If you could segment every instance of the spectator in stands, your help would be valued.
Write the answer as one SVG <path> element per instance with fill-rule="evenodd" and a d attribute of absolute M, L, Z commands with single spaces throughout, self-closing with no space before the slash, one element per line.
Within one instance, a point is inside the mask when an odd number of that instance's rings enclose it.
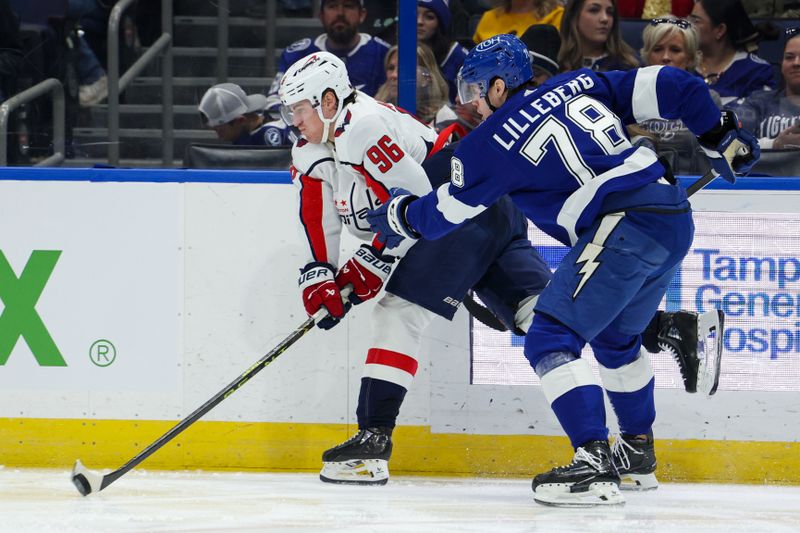
<path fill-rule="evenodd" d="M 456 94 L 456 77 L 467 53 L 466 49 L 458 43 L 453 41 L 450 36 L 451 14 L 447 0 L 417 0 L 417 41 L 428 46 L 433 53 L 436 61 L 449 89 L 449 102 L 455 102 Z"/>
<path fill-rule="evenodd" d="M 541 24 L 530 26 L 520 38 L 527 48 L 528 48 L 535 81 L 540 84 L 561 71 L 558 61 L 558 55 L 561 43 L 559 32 L 553 26 L 546 24 Z"/>
<path fill-rule="evenodd" d="M 689 71 L 693 71 L 697 63 L 698 49 L 698 37 L 692 25 L 686 20 L 674 17 L 660 17 L 650 21 L 643 31 L 643 46 L 641 50 L 641 55 L 646 65 L 665 65 Z M 646 136 L 658 146 L 658 142 L 671 140 L 678 134 L 683 134 L 689 131 L 680 119 L 672 120 L 653 119 L 628 128 L 632 139 L 635 143 L 639 140 L 637 136 Z"/>
<path fill-rule="evenodd" d="M 536 24 L 550 24 L 557 28 L 561 26 L 564 7 L 556 0 L 502 0 L 495 2 L 498 6 L 493 9 L 486 11 L 480 19 L 473 38 L 474 42 L 478 43 L 498 34 L 510 34 L 519 36 L 530 26 Z"/>
<path fill-rule="evenodd" d="M 67 7 L 67 14 L 68 18 L 77 22 L 84 33 L 77 38 L 78 52 L 78 65 L 79 101 L 80 105 L 86 107 L 98 104 L 108 96 L 108 81 L 106 73 L 96 53 L 95 49 L 103 49 L 103 45 L 106 41 L 107 23 L 109 11 L 106 5 L 101 3 L 97 0 L 68 0 Z M 94 50 L 90 44 L 90 39 L 94 43 Z"/>
<path fill-rule="evenodd" d="M 628 70 L 640 66 L 640 61 L 633 49 L 621 39 L 619 19 L 616 7 L 616 0 L 568 0 L 560 29 L 562 43 L 559 55 L 559 62 L 565 71 L 573 70 L 584 67 L 597 71 L 620 70 Z"/>
<path fill-rule="evenodd" d="M 761 34 L 753 25 L 739 0 L 697 0 L 689 19 L 698 33 L 701 56 L 696 72 L 703 77 L 710 87 L 717 91 L 724 103 L 750 95 L 754 91 L 774 88 L 774 78 L 772 66 L 754 54 Z"/>
<path fill-rule="evenodd" d="M 426 45 L 419 43 L 417 47 L 416 116 L 420 121 L 433 127 L 439 131 L 459 118 L 449 106 L 448 86 L 439 69 L 432 51 Z M 393 104 L 397 104 L 398 92 L 398 59 L 397 46 L 392 46 L 386 56 L 385 63 L 387 81 L 380 87 L 375 96 L 376 100 Z"/>
<path fill-rule="evenodd" d="M 321 4 L 320 17 L 325 33 L 320 35 L 315 40 L 303 39 L 292 44 L 285 49 L 280 59 L 279 66 L 268 96 L 268 109 L 277 110 L 281 104 L 277 94 L 282 74 L 294 63 L 304 57 L 317 51 L 327 51 L 341 58 L 347 66 L 349 77 L 355 88 L 373 96 L 378 88 L 385 80 L 385 72 L 383 66 L 384 59 L 389 47 L 387 43 L 379 39 L 358 31 L 359 26 L 365 19 L 367 13 L 361 0 L 320 0 Z"/>
<path fill-rule="evenodd" d="M 730 107 L 736 111 L 744 126 L 756 136 L 762 149 L 800 149 L 800 27 L 787 30 L 786 39 L 781 66 L 783 86 L 779 91 L 763 91 L 755 92 Z"/>
<path fill-rule="evenodd" d="M 281 120 L 272 120 L 265 110 L 267 99 L 263 94 L 247 95 L 241 87 L 232 83 L 222 83 L 209 88 L 203 96 L 198 108 L 204 126 L 213 128 L 219 139 L 237 145 L 280 147 L 291 146 L 296 139 L 294 132 Z"/>
<path fill-rule="evenodd" d="M 18 89 L 16 82 L 19 73 L 22 67 L 23 59 L 22 43 L 20 37 L 20 23 L 18 17 L 12 10 L 8 0 L 0 0 L 0 103 L 14 95 Z"/>

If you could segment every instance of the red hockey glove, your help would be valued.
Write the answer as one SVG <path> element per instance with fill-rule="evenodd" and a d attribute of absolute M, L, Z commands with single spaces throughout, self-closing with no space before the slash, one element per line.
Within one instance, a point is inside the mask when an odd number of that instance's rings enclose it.
<path fill-rule="evenodd" d="M 342 266 L 335 278 L 337 286 L 342 289 L 349 284 L 354 288 L 348 297 L 350 302 L 355 305 L 359 304 L 376 296 L 380 291 L 385 281 L 391 272 L 391 266 L 396 258 L 389 256 L 384 256 L 371 245 L 362 244 L 350 260 Z"/>
<path fill-rule="evenodd" d="M 318 327 L 327 330 L 336 325 L 345 314 L 349 307 L 345 308 L 339 288 L 334 279 L 334 269 L 329 263 L 313 262 L 308 264 L 302 269 L 298 283 L 302 293 L 303 304 L 309 316 L 313 316 L 323 305 L 328 311 L 329 315 L 317 321 Z"/>

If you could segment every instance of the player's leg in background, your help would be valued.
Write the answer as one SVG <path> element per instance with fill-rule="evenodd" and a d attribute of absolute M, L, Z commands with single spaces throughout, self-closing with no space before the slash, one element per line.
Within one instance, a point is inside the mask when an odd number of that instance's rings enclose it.
<path fill-rule="evenodd" d="M 652 427 L 655 417 L 654 376 L 647 351 L 640 348 L 639 335 L 625 335 L 610 327 L 592 340 L 591 345 L 599 364 L 601 381 L 618 420 L 620 434 L 615 436 L 612 451 L 612 458 L 620 476 L 622 489 L 641 490 L 656 489 L 658 484 L 655 474 L 656 464 Z"/>
<path fill-rule="evenodd" d="M 722 310 L 713 309 L 704 313 L 682 310 L 672 312 L 658 311 L 642 333 L 642 345 L 651 353 L 669 352 L 679 366 L 685 390 L 691 393 L 700 392 L 710 396 L 716 392 L 720 374 L 724 331 L 724 314 Z"/>
<path fill-rule="evenodd" d="M 628 303 L 607 328 L 598 334 L 590 343 L 600 366 L 600 373 L 603 384 L 619 422 L 620 434 L 616 439 L 612 455 L 623 482 L 622 487 L 639 490 L 657 488 L 655 474 L 656 464 L 652 427 L 655 417 L 654 378 L 648 355 L 641 347 L 641 331 L 645 330 L 648 320 L 656 310 L 681 261 L 692 243 L 693 225 L 690 213 L 661 214 L 635 211 L 628 214 L 620 225 L 619 236 L 625 238 L 613 245 L 620 254 L 608 253 L 604 256 L 604 266 L 624 272 L 619 267 L 645 274 L 639 287 L 628 299 Z"/>
<path fill-rule="evenodd" d="M 652 428 L 655 419 L 654 376 L 647 351 L 641 347 L 641 335 L 636 333 L 644 327 L 642 317 L 650 316 L 650 311 L 658 306 L 677 268 L 674 258 L 667 261 L 648 278 L 626 308 L 615 318 L 611 325 L 593 339 L 590 344 L 598 362 L 602 382 L 618 420 L 620 433 L 615 436 L 612 456 L 621 478 L 621 488 L 628 490 L 648 490 L 657 488 L 658 484 L 655 474 L 657 465 Z"/>
<path fill-rule="evenodd" d="M 516 207 L 508 197 L 502 197 L 494 206 L 507 213 L 508 224 L 512 229 L 508 243 L 500 251 L 473 288 L 481 300 L 487 307 L 507 328 L 519 335 L 525 335 L 531 325 L 538 296 L 544 289 L 552 277 L 549 267 L 529 241 L 527 234 L 528 221 Z"/>
<path fill-rule="evenodd" d="M 388 463 L 392 450 L 391 437 L 401 405 L 417 371 L 421 334 L 434 318 L 434 313 L 387 292 L 376 304 L 372 319 L 372 340 L 367 354 L 358 401 L 357 412 L 359 431 L 349 440 L 323 453 L 323 468 L 319 478 L 327 482 L 353 484 L 385 484 L 389 477 Z"/>

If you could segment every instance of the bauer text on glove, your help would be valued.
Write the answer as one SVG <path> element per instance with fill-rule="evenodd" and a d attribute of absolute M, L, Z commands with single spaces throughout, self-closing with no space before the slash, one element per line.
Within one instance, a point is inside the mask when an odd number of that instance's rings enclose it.
<path fill-rule="evenodd" d="M 335 281 L 333 268 L 329 263 L 313 262 L 308 264 L 302 269 L 298 282 L 301 291 L 304 306 L 309 316 L 313 316 L 324 306 L 329 314 L 316 323 L 322 329 L 329 329 L 336 325 L 349 309 L 349 304 L 345 307 L 340 290 Z"/>
<path fill-rule="evenodd" d="M 396 258 L 389 256 L 385 256 L 372 246 L 364 243 L 355 253 L 340 269 L 335 279 L 337 285 L 341 290 L 349 284 L 353 289 L 348 298 L 352 304 L 357 305 L 376 296 L 380 291 L 385 281 L 391 272 L 392 264 Z"/>

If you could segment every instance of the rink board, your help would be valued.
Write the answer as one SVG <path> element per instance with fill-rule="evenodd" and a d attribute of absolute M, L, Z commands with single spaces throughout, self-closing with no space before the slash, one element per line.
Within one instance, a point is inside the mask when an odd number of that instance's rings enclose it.
<path fill-rule="evenodd" d="M 200 421 L 144 462 L 141 469 L 199 470 L 319 471 L 321 455 L 324 450 L 350 437 L 356 426 L 311 424 L 212 422 Z M 391 466 L 392 473 L 431 476 L 456 475 L 479 476 L 528 477 L 570 461 L 573 455 L 566 437 L 507 435 L 461 435 L 432 433 L 429 427 L 403 425 L 396 428 Z M 0 419 L 0 441 L 5 443 L 2 463 L 13 466 L 69 467 L 78 458 L 91 469 L 117 469 L 175 424 L 163 421 Z M 662 481 L 800 484 L 800 443 L 657 439 L 658 477 Z"/>
<path fill-rule="evenodd" d="M 246 369 L 306 319 L 294 285 L 298 267 L 304 260 L 295 227 L 296 211 L 287 173 L 247 172 L 44 169 L 1 169 L 0 174 L 0 247 L 6 262 L 0 265 L 0 294 L 15 314 L 15 345 L 4 354 L 5 333 L 0 329 L 0 465 L 67 466 L 78 456 L 93 467 L 118 467 Z M 712 280 L 724 294 L 766 292 L 781 321 L 754 315 L 737 316 L 730 327 L 777 330 L 777 350 L 753 341 L 753 349 L 725 352 L 736 372 L 724 374 L 720 392 L 710 400 L 682 392 L 667 356 L 654 356 L 658 390 L 656 431 L 661 475 L 665 480 L 797 483 L 800 363 L 795 343 L 788 344 L 794 310 L 789 300 L 800 291 L 789 258 L 798 256 L 792 230 L 800 225 L 797 188 L 790 179 L 748 180 L 749 190 L 729 190 L 717 183 L 693 200 L 705 250 L 713 249 L 727 210 L 745 214 L 727 225 L 746 228 L 746 216 L 773 213 L 781 219 L 771 223 L 785 239 L 774 245 L 757 236 L 735 235 L 727 241 L 752 244 L 738 256 L 762 257 L 771 251 L 776 265 L 784 258 L 780 277 L 763 276 L 743 288 L 730 287 L 727 280 Z M 417 377 L 402 408 L 392 466 L 398 473 L 527 475 L 569 458 L 567 443 L 537 384 L 526 382 L 517 339 L 502 337 L 503 349 L 482 339 L 479 325 L 471 338 L 469 317 L 461 309 L 452 323 L 438 319 L 426 333 Z M 312 331 L 263 372 L 145 464 L 155 468 L 316 470 L 321 452 L 352 434 L 363 356 L 368 346 L 370 302 L 353 310 L 343 324 L 328 332 Z M 470 355 L 504 352 L 512 359 L 489 363 L 504 371 L 481 383 Z M 681 300 L 691 308 L 698 286 L 687 273 Z M 704 260 L 715 261 L 718 255 L 694 255 L 702 282 Z M 356 243 L 344 238 L 341 253 L 350 253 Z M 725 300 L 730 310 L 738 303 L 735 295 Z"/>

